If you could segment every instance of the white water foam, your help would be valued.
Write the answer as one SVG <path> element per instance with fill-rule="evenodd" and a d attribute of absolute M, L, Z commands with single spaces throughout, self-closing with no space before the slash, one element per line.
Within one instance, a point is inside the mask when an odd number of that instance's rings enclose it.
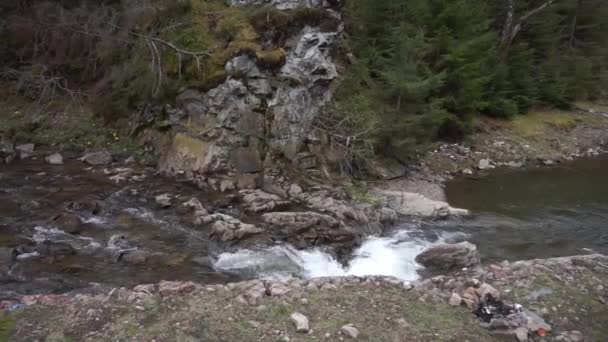
<path fill-rule="evenodd" d="M 423 267 L 415 262 L 415 257 L 434 243 L 418 238 L 412 237 L 408 231 L 400 231 L 389 237 L 368 237 L 359 248 L 355 250 L 351 259 L 347 265 L 342 265 L 330 254 L 318 248 L 307 250 L 298 250 L 288 245 L 276 246 L 259 250 L 241 250 L 234 253 L 223 253 L 219 255 L 213 266 L 220 271 L 239 273 L 248 276 L 253 275 L 264 278 L 282 278 L 294 275 L 306 278 L 312 278 L 328 276 L 370 276 L 375 275 L 392 276 L 405 281 L 416 280 L 419 276 L 417 271 Z"/>

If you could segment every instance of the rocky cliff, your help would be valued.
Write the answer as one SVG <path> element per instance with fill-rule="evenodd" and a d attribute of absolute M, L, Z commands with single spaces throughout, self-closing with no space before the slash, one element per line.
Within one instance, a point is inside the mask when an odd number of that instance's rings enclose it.
<path fill-rule="evenodd" d="M 164 110 L 168 119 L 169 131 L 165 133 L 164 145 L 158 147 L 161 152 L 159 168 L 166 175 L 185 174 L 202 185 L 221 190 L 259 187 L 264 180 L 263 170 L 277 160 L 287 160 L 303 169 L 315 167 L 314 146 L 324 139 L 313 128 L 313 123 L 332 98 L 331 84 L 338 76 L 337 68 L 332 55 L 343 28 L 335 2 L 304 0 L 240 1 L 234 0 L 229 3 L 233 6 L 269 5 L 286 13 L 289 29 L 281 30 L 270 24 L 258 26 L 259 45 L 273 54 L 271 63 L 266 53 L 243 52 L 228 60 L 225 66 L 226 79 L 216 87 L 206 92 L 185 88 L 178 94 L 174 106 L 167 106 Z M 297 20 L 303 11 L 307 11 L 307 16 L 317 18 L 309 22 Z"/>

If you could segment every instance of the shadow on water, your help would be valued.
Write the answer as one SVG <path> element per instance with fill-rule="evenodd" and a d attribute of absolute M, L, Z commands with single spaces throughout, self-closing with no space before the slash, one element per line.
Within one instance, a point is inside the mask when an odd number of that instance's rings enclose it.
<path fill-rule="evenodd" d="M 467 178 L 455 180 L 448 183 L 446 189 L 448 200 L 452 206 L 469 209 L 474 214 L 471 218 L 450 221 L 437 224 L 430 224 L 428 228 L 432 229 L 463 232 L 468 234 L 470 240 L 478 245 L 485 260 L 520 259 L 541 258 L 581 254 L 584 248 L 591 249 L 597 252 L 608 253 L 608 157 L 604 156 L 598 158 L 577 160 L 552 168 L 538 168 L 526 170 L 496 170 L 482 178 Z"/>

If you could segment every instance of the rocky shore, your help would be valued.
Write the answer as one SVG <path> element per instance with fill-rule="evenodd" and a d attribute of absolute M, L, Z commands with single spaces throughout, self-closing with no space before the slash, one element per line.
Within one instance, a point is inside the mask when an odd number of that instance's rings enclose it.
<path fill-rule="evenodd" d="M 4 335 L 13 341 L 50 340 L 104 341 L 109 340 L 152 341 L 198 340 L 213 341 L 297 341 L 314 340 L 337 341 L 354 339 L 364 341 L 491 341 L 498 340 L 531 341 L 603 341 L 607 337 L 608 309 L 608 293 L 605 285 L 608 280 L 608 257 L 600 254 L 573 257 L 514 262 L 459 269 L 416 282 L 406 283 L 394 278 L 376 277 L 356 277 L 322 278 L 307 281 L 292 279 L 281 281 L 257 280 L 221 285 L 208 285 L 191 282 L 163 282 L 127 288 L 95 288 L 80 294 L 25 296 L 13 303 L 1 302 L 14 313 L 2 317 L 3 326 L 10 327 Z"/>

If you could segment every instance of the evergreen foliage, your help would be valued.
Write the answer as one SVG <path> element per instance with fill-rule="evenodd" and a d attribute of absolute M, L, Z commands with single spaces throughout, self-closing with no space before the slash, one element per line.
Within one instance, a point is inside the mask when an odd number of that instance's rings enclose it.
<path fill-rule="evenodd" d="M 338 108 L 348 115 L 359 115 L 362 126 L 367 128 L 367 143 L 371 142 L 377 152 L 403 158 L 411 149 L 431 141 L 460 139 L 467 133 L 471 118 L 478 114 L 506 118 L 525 112 L 535 105 L 546 104 L 567 108 L 573 101 L 602 98 L 607 84 L 608 50 L 608 2 L 595 0 L 556 0 L 542 7 L 548 0 L 487 1 L 482 0 L 360 0 L 348 2 L 346 6 L 347 31 L 354 60 L 338 90 Z M 513 4 L 513 24 L 508 32 L 514 38 L 506 44 L 501 39 L 509 10 L 509 3 Z M 515 26 L 520 20 L 522 24 L 515 31 Z"/>

